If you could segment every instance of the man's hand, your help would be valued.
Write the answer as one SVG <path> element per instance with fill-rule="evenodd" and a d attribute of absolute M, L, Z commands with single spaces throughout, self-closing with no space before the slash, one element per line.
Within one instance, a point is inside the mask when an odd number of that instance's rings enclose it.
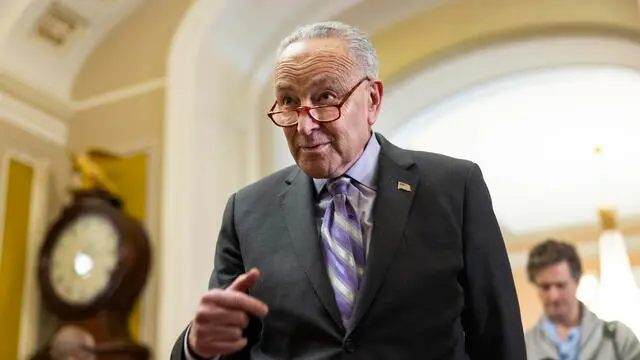
<path fill-rule="evenodd" d="M 258 269 L 253 269 L 235 278 L 234 282 L 226 289 L 214 289 L 205 294 L 201 299 L 197 312 L 190 328 L 188 342 L 190 347 L 199 357 L 212 358 L 219 355 L 225 355 L 239 351 L 247 345 L 247 339 L 242 336 L 243 330 L 249 323 L 249 315 L 254 315 L 260 317 L 266 316 L 268 311 L 267 305 L 257 299 L 246 294 L 247 290 L 255 284 L 260 275 Z"/>

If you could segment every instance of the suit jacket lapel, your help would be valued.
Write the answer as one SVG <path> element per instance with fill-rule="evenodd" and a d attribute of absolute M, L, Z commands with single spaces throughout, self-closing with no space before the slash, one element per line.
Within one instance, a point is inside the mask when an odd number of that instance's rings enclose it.
<path fill-rule="evenodd" d="M 378 164 L 377 194 L 373 211 L 373 224 L 372 237 L 368 254 L 363 284 L 357 297 L 354 317 L 350 331 L 352 331 L 367 311 L 383 280 L 397 248 L 402 241 L 405 226 L 419 181 L 418 175 L 408 170 L 414 164 L 408 153 L 397 148 L 378 135 L 378 139 L 382 146 Z"/>
<path fill-rule="evenodd" d="M 314 194 L 312 179 L 297 168 L 286 180 L 287 187 L 279 196 L 281 206 L 293 248 L 297 255 L 304 270 L 316 293 L 333 319 L 338 325 L 342 326 L 341 318 L 327 273 L 322 244 L 320 240 L 315 217 Z"/>

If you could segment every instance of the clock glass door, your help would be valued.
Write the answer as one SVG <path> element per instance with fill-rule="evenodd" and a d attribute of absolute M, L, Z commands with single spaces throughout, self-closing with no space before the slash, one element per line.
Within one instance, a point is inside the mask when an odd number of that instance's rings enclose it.
<path fill-rule="evenodd" d="M 98 215 L 91 214 L 79 217 L 63 230 L 53 249 L 50 276 L 50 280 L 54 291 L 59 298 L 72 305 L 82 305 L 92 302 L 108 287 L 112 274 L 118 265 L 119 253 L 119 235 L 112 223 L 105 217 Z"/>

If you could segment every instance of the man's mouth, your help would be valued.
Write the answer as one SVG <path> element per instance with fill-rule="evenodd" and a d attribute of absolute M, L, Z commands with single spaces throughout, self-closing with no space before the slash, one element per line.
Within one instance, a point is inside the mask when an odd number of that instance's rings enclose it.
<path fill-rule="evenodd" d="M 330 143 L 326 142 L 328 143 L 324 143 L 309 145 L 305 145 L 300 147 L 301 150 L 304 151 L 317 151 L 322 150 L 330 144 Z"/>

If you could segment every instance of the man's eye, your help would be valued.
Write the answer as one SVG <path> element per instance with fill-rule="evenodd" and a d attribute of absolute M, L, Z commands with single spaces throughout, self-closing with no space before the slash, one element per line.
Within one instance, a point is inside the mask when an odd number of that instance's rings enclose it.
<path fill-rule="evenodd" d="M 329 92 L 324 92 L 320 94 L 317 99 L 322 102 L 327 102 L 332 101 L 336 99 L 336 97 L 333 93 Z"/>
<path fill-rule="evenodd" d="M 281 97 L 278 101 L 279 106 L 282 108 L 284 107 L 289 108 L 294 105 L 294 100 L 292 97 L 288 96 Z"/>

